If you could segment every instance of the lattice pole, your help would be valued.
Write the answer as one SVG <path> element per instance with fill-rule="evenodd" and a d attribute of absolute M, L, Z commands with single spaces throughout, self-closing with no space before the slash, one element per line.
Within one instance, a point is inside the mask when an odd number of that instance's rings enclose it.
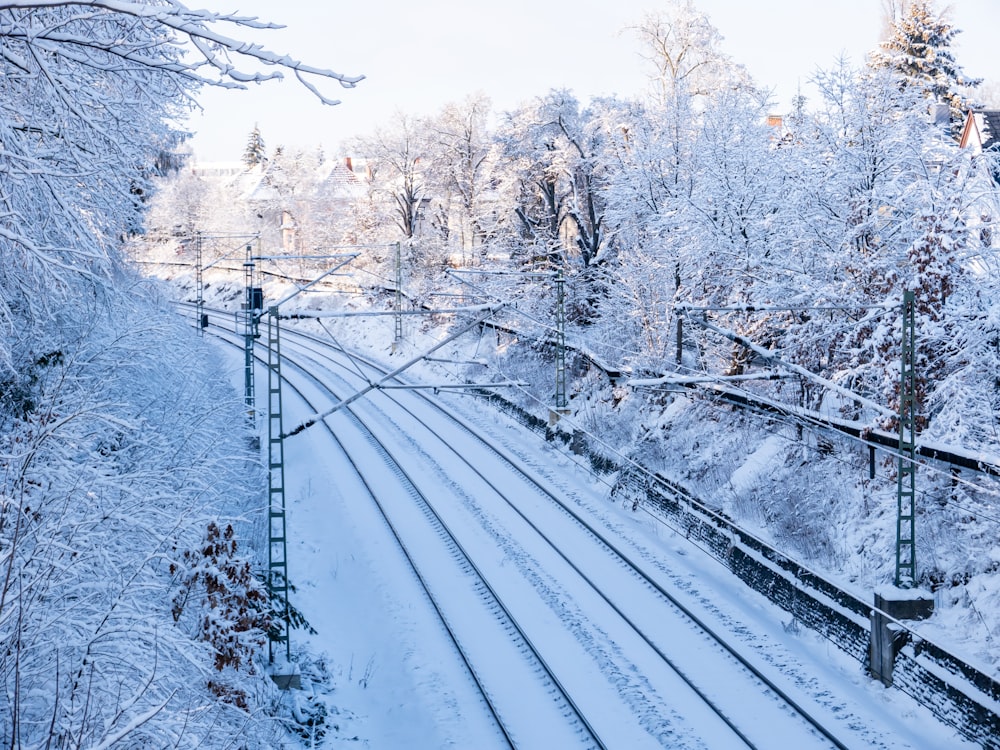
<path fill-rule="evenodd" d="M 254 343 L 257 336 L 257 322 L 255 312 L 253 308 L 254 270 L 254 264 L 252 258 L 252 246 L 246 245 L 246 259 L 244 263 L 245 287 L 245 299 L 243 307 L 243 326 L 245 359 L 244 363 L 245 381 L 245 401 L 248 417 L 252 425 L 256 425 L 255 402 L 254 357 Z"/>
<path fill-rule="evenodd" d="M 195 234 L 195 250 L 196 258 L 195 262 L 196 276 L 196 301 L 195 305 L 196 321 L 196 328 L 200 336 L 204 334 L 205 321 L 204 306 L 203 254 L 203 239 L 200 231 Z"/>
<path fill-rule="evenodd" d="M 916 398 L 915 375 L 915 361 L 916 357 L 914 295 L 913 291 L 905 291 L 902 312 L 902 353 L 901 358 L 897 492 L 897 531 L 895 585 L 901 588 L 910 588 L 914 586 L 916 579 L 915 528 L 915 416 Z"/>
<path fill-rule="evenodd" d="M 555 281 L 556 289 L 556 379 L 555 409 L 564 409 L 567 405 L 566 374 L 566 352 L 565 329 L 566 320 L 565 311 L 565 280 L 560 269 Z"/>
<path fill-rule="evenodd" d="M 402 311 L 402 268 L 401 245 L 398 241 L 395 246 L 395 290 L 394 313 L 394 339 L 392 349 L 394 351 L 401 345 L 403 336 Z"/>
<path fill-rule="evenodd" d="M 290 610 L 288 578 L 284 462 L 284 445 L 281 382 L 280 333 L 278 307 L 272 306 L 268 311 L 267 339 L 268 363 L 268 458 L 269 484 L 268 529 L 269 544 L 268 581 L 271 594 L 281 596 L 284 609 L 281 622 L 274 624 L 280 632 L 269 640 L 269 662 L 273 664 L 276 644 L 284 644 L 286 661 L 291 661 L 290 628 Z"/>

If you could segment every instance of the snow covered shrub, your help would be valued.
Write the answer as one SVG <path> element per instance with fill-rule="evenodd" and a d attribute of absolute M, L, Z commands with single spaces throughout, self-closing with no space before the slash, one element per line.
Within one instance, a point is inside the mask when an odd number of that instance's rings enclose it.
<path fill-rule="evenodd" d="M 265 681 L 241 673 L 227 683 L 246 696 L 247 712 L 222 700 L 206 686 L 216 654 L 174 622 L 171 610 L 171 550 L 197 546 L 210 520 L 237 516 L 260 476 L 245 454 L 241 401 L 218 378 L 207 350 L 153 295 L 134 291 L 96 303 L 82 323 L 51 330 L 48 336 L 61 338 L 60 355 L 38 366 L 30 400 L 5 405 L 0 446 L 0 644 L 0 734 L 5 745 L 13 747 L 212 747 L 238 741 L 249 747 L 271 747 L 274 728 L 255 711 Z M 244 586 L 238 564 L 229 587 Z M 202 612 L 218 619 L 232 600 L 226 599 L 220 612 Z M 250 660 L 252 639 L 238 655 Z M 220 564 L 236 560 L 220 553 Z"/>
<path fill-rule="evenodd" d="M 242 666 L 253 674 L 253 657 L 265 644 L 265 634 L 270 628 L 267 590 L 252 573 L 250 561 L 240 556 L 233 526 L 228 523 L 223 531 L 214 520 L 208 524 L 206 536 L 199 548 L 184 551 L 179 562 L 170 563 L 170 572 L 180 578 L 180 588 L 173 598 L 172 614 L 175 622 L 181 619 L 193 594 L 197 596 L 196 624 L 197 636 L 214 648 L 214 667 L 220 673 L 228 670 L 239 671 Z M 242 708 L 247 709 L 247 696 L 241 689 L 228 686 L 213 678 L 208 684 L 214 694 Z"/>

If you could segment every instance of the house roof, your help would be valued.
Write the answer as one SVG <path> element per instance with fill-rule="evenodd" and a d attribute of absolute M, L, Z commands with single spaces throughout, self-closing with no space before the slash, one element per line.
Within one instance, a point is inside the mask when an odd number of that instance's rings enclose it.
<path fill-rule="evenodd" d="M 992 149 L 1000 150 L 1000 110 L 982 110 L 977 112 L 970 109 L 960 136 L 960 147 L 970 147 L 981 151 Z"/>
<path fill-rule="evenodd" d="M 353 186 L 361 183 L 353 168 L 351 158 L 346 158 L 333 162 L 328 162 L 321 166 L 317 172 L 321 183 L 325 183 L 329 185 L 346 186 Z"/>

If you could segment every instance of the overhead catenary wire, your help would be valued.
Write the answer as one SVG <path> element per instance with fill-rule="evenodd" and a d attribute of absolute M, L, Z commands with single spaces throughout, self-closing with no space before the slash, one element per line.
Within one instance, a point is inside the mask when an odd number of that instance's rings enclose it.
<path fill-rule="evenodd" d="M 756 401 L 762 399 L 759 395 L 740 387 L 723 377 L 711 373 L 706 369 L 696 370 L 681 364 L 681 368 L 697 374 L 701 380 L 714 379 L 714 384 L 730 391 L 742 394 Z M 919 465 L 930 471 L 946 476 L 950 481 L 968 486 L 974 491 L 1000 497 L 1000 492 L 994 491 L 976 484 L 962 477 L 957 477 L 922 460 Z M 801 424 L 805 424 L 829 430 L 833 428 L 830 423 L 807 413 L 800 409 L 790 407 L 782 411 L 785 415 Z M 861 437 L 837 430 L 838 434 L 855 442 L 871 447 L 871 442 Z M 879 450 L 885 454 L 898 459 L 899 455 L 891 446 L 879 445 Z M 769 413 L 782 410 L 782 404 L 768 400 Z M 651 382 L 646 388 L 654 387 Z M 979 512 L 974 509 L 967 509 L 974 512 Z M 890 418 L 895 413 L 889 413 Z"/>
<path fill-rule="evenodd" d="M 850 325 L 843 326 L 840 330 L 846 330 L 863 322 L 870 322 L 891 312 L 892 307 L 885 305 L 858 306 L 850 305 L 841 306 L 831 305 L 801 306 L 759 306 L 747 305 L 741 306 L 702 308 L 688 307 L 689 310 L 703 309 L 707 310 L 737 312 L 843 311 L 864 310 L 876 311 L 875 316 L 868 316 Z M 554 277 L 555 273 L 547 272 L 513 273 L 509 272 L 495 273 L 484 270 L 471 269 L 459 271 L 453 269 L 450 274 L 479 293 L 497 300 L 502 298 L 460 276 L 506 276 L 518 278 L 534 277 L 539 278 Z M 538 316 L 509 303 L 505 307 L 508 313 L 533 323 L 544 333 L 554 333 L 556 329 Z M 952 481 L 965 485 L 975 492 L 999 495 L 988 488 L 981 487 L 961 477 L 953 477 L 929 464 L 921 462 L 922 467 L 947 477 Z M 608 347 L 641 356 L 643 352 L 615 346 L 614 342 L 604 342 Z M 968 511 L 981 513 L 980 509 L 969 508 L 949 499 L 950 504 Z M 693 371 L 710 380 L 714 376 L 706 369 Z M 846 435 L 851 440 L 868 446 L 864 440 Z M 376 278 L 381 277 L 367 269 L 358 269 Z M 886 455 L 895 455 L 889 448 L 880 448 Z M 790 416 L 788 418 L 802 423 L 802 417 Z M 816 426 L 826 427 L 822 422 L 806 422 Z M 436 311 L 420 311 L 414 314 L 428 314 Z M 379 248 L 390 246 L 372 245 Z M 353 249 L 359 246 L 345 246 Z M 274 256 L 281 259 L 288 256 Z M 493 315 L 490 320 L 497 320 Z M 739 390 L 748 394 L 752 392 Z M 453 312 L 444 310 L 437 312 Z"/>
<path fill-rule="evenodd" d="M 370 386 L 373 382 L 370 378 L 364 371 L 358 361 L 349 350 L 340 343 L 335 335 L 326 325 L 322 319 L 317 319 L 317 323 L 330 338 L 340 351 L 344 352 L 356 372 L 361 378 L 365 382 Z"/>
<path fill-rule="evenodd" d="M 791 425 L 805 425 L 828 430 L 832 429 L 830 423 L 814 417 L 799 409 L 782 409 L 781 403 L 769 401 L 768 415 L 782 415 L 785 419 L 785 423 Z M 920 461 L 917 466 L 943 478 L 954 484 L 961 484 L 973 492 L 1000 498 L 1000 491 L 979 485 L 961 476 L 957 476 L 926 461 Z M 992 516 L 981 508 L 972 508 L 962 504 L 952 498 L 945 498 L 944 503 L 972 513 L 976 513 L 1000 524 L 1000 519 Z M 754 400 L 759 400 L 760 396 L 736 385 L 731 385 L 723 379 L 716 379 L 716 385 L 725 386 L 730 390 L 744 394 Z M 872 444 L 864 438 L 837 430 L 838 436 L 852 442 L 855 442 L 870 448 Z M 885 455 L 897 459 L 901 456 L 897 450 L 889 446 L 879 446 L 879 450 Z M 919 494 L 926 498 L 930 495 L 924 490 L 918 490 Z M 887 476 L 885 481 L 891 481 Z M 753 407 L 748 407 L 755 411 Z"/>
<path fill-rule="evenodd" d="M 675 310 L 697 312 L 742 312 L 746 313 L 767 312 L 832 311 L 839 311 L 878 310 L 890 312 L 898 308 L 898 303 L 866 305 L 808 305 L 794 306 L 760 305 L 705 306 L 696 306 L 681 303 L 675 306 Z"/>
<path fill-rule="evenodd" d="M 862 309 L 871 312 L 853 324 L 854 325 L 873 322 L 893 312 L 894 306 L 882 304 L 882 305 L 848 306 L 829 306 L 815 307 L 811 309 L 835 310 L 839 309 L 852 310 Z M 946 478 L 953 483 L 961 484 L 974 492 L 1000 497 L 1000 492 L 976 484 L 962 477 L 957 477 L 922 460 L 919 465 L 926 470 Z M 894 417 L 895 413 L 880 405 L 807 371 L 795 373 L 820 381 L 823 386 L 831 386 L 846 393 L 866 407 L 873 407 L 879 413 L 886 417 Z M 789 413 L 788 418 L 817 427 L 829 429 L 830 425 L 818 420 Z M 946 498 L 945 504 L 973 513 L 978 513 L 984 518 L 989 516 L 980 509 L 968 507 L 951 498 Z M 543 330 L 552 331 L 553 328 L 529 313 L 513 308 L 513 314 L 519 315 L 540 325 Z M 899 459 L 898 451 L 885 446 L 880 446 L 880 450 L 885 454 Z M 843 436 L 870 448 L 870 443 L 861 438 L 846 434 Z M 463 279 L 463 283 L 468 283 L 479 292 L 486 294 L 491 293 Z M 706 370 L 696 371 L 708 380 L 714 376 Z M 789 310 L 789 307 L 775 307 L 774 310 Z M 601 444 L 608 445 L 594 436 L 587 433 Z M 785 362 L 779 360 L 779 366 L 786 366 Z M 926 497 L 927 493 L 921 489 L 920 494 Z M 509 375 L 501 373 L 505 378 L 512 379 Z M 750 310 L 748 306 L 740 309 L 742 311 Z M 716 382 L 724 382 L 714 375 Z M 789 369 L 800 370 L 796 365 Z M 743 392 L 752 395 L 748 390 Z M 852 326 L 844 326 L 845 330 Z M 532 395 L 532 400 L 538 400 Z"/>
<path fill-rule="evenodd" d="M 601 446 L 636 470 L 655 480 L 656 475 L 626 455 L 599 436 L 591 432 L 569 417 L 563 415 L 560 419 Z M 919 462 L 920 467 L 937 474 L 950 481 L 965 485 L 975 492 L 1000 498 L 1000 492 L 983 487 L 961 477 L 956 477 L 925 462 Z M 952 498 L 944 498 L 944 504 L 966 511 L 1000 524 L 1000 518 L 992 515 L 980 508 L 969 507 Z M 786 411 L 788 419 L 785 423 L 791 426 L 802 425 L 804 417 Z M 541 406 L 548 408 L 546 404 L 525 388 L 516 387 L 522 394 Z M 844 438 L 867 446 L 871 445 L 860 438 L 842 433 Z M 790 442 L 815 450 L 814 446 L 779 435 Z M 880 448 L 884 454 L 898 459 L 898 451 Z M 812 421 L 811 425 L 829 430 L 829 425 L 819 421 Z M 501 376 L 509 380 L 514 377 L 497 367 Z M 599 481 L 610 487 L 614 486 L 601 476 L 596 475 Z M 919 490 L 918 494 L 927 499 L 930 494 L 925 490 Z M 895 480 L 883 474 L 882 480 L 888 484 Z M 935 503 L 942 503 L 941 499 L 935 498 Z M 577 461 L 571 456 L 571 460 Z"/>
<path fill-rule="evenodd" d="M 799 371 L 807 377 L 825 386 L 828 381 L 817 376 L 801 368 L 794 366 L 796 371 Z M 748 344 L 751 350 L 767 358 L 768 351 L 754 345 L 743 337 L 739 337 L 742 338 L 741 345 Z M 959 477 L 955 477 L 949 474 L 948 476 L 955 482 L 965 483 L 979 492 L 990 492 L 988 489 L 979 487 Z M 829 428 L 830 424 L 814 418 L 810 415 L 799 415 L 817 426 Z M 900 455 L 888 446 L 880 446 L 880 450 L 898 459 Z M 733 340 L 731 333 L 710 325 L 705 327 L 711 330 L 713 330 Z M 941 471 L 926 462 L 919 462 L 919 465 L 927 468 L 932 471 Z M 883 415 L 892 418 L 896 417 L 895 412 L 882 408 Z M 891 308 L 882 313 L 858 322 L 867 322 L 872 319 L 880 317 L 888 312 L 891 312 Z M 870 442 L 854 436 L 846 435 L 867 445 L 871 445 Z M 781 367 L 786 364 L 780 361 L 777 357 L 771 357 L 772 361 L 777 361 Z M 780 404 L 769 402 L 768 404 L 774 408 L 780 408 Z M 753 395 L 753 397 L 759 399 L 760 397 L 747 391 L 742 391 L 748 394 Z M 724 385 L 724 381 L 720 378 L 717 382 L 718 385 Z M 859 397 L 854 400 L 867 406 Z M 918 446 L 923 444 L 918 441 Z M 732 390 L 740 390 L 735 388 Z"/>
<path fill-rule="evenodd" d="M 403 372 L 422 360 L 428 355 L 447 345 L 466 332 L 479 325 L 486 319 L 496 312 L 496 306 L 489 308 L 487 312 L 440 341 L 429 350 L 408 361 L 387 374 L 377 382 L 371 383 L 351 396 L 343 400 L 321 413 L 316 414 L 304 420 L 280 437 L 284 438 L 294 436 L 318 422 L 325 419 L 378 387 L 395 379 Z"/>
<path fill-rule="evenodd" d="M 850 390 L 828 379 L 811 372 L 793 363 L 784 361 L 774 353 L 755 344 L 744 336 L 711 324 L 704 317 L 686 316 L 689 320 L 709 330 L 725 337 L 745 347 L 759 356 L 812 381 L 884 416 L 891 417 L 896 414 L 884 406 Z"/>
<path fill-rule="evenodd" d="M 956 476 L 926 462 L 918 462 L 919 467 L 955 484 L 961 484 L 977 493 L 1000 498 L 1000 492 L 974 483 L 960 476 Z M 802 414 L 787 411 L 780 414 L 768 411 L 768 415 L 783 417 L 782 423 L 789 426 L 799 426 L 803 425 L 816 427 L 826 430 L 830 429 L 829 424 Z M 934 498 L 935 503 L 948 505 L 964 510 L 1000 524 L 1000 518 L 992 515 L 980 508 L 969 507 L 951 498 Z M 856 442 L 871 448 L 870 443 L 859 437 L 838 431 L 837 436 L 851 442 Z M 816 450 L 815 446 L 772 432 L 772 433 L 804 448 Z M 883 454 L 897 460 L 900 455 L 897 450 L 887 447 L 878 447 Z M 917 493 L 926 499 L 931 499 L 930 492 L 921 488 Z M 895 482 L 894 478 L 887 475 L 881 475 L 882 480 L 887 483 Z M 845 460 L 833 457 L 836 460 L 849 465 Z M 743 391 L 749 395 L 754 395 L 747 391 Z"/>

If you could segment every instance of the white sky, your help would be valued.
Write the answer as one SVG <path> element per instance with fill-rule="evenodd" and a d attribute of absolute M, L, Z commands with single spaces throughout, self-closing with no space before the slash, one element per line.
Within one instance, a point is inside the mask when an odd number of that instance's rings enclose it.
<path fill-rule="evenodd" d="M 665 7 L 654 0 L 490 0 L 428 0 L 418 3 L 395 0 L 202 0 L 210 10 L 254 15 L 289 27 L 275 32 L 246 32 L 240 36 L 317 66 L 367 78 L 353 90 L 328 85 L 325 92 L 343 100 L 338 107 L 325 107 L 292 78 L 239 92 L 208 90 L 199 97 L 203 109 L 186 126 L 197 133 L 191 144 L 201 161 L 239 160 L 253 125 L 258 124 L 269 149 L 281 144 L 292 149 L 321 146 L 334 153 L 343 139 L 368 132 L 398 111 L 411 115 L 430 114 L 479 90 L 489 96 L 498 112 L 555 88 L 570 88 L 583 102 L 594 95 L 633 95 L 645 90 L 647 65 L 639 56 L 640 45 L 626 27 L 639 23 L 645 12 Z M 775 90 L 775 112 L 785 112 L 799 84 L 808 96 L 808 80 L 818 68 L 829 68 L 842 53 L 857 65 L 878 42 L 883 0 L 695 0 L 723 36 L 723 51 L 747 67 L 758 83 Z M 951 20 L 961 30 L 953 46 L 958 61 L 968 75 L 1000 81 L 991 39 L 1000 25 L 1000 0 L 950 0 Z"/>

